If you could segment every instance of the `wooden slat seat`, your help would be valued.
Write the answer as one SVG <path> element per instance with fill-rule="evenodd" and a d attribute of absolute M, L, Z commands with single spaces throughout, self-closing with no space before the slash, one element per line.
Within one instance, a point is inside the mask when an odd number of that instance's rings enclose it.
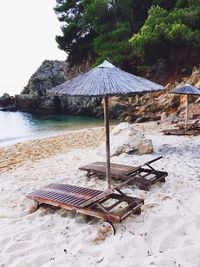
<path fill-rule="evenodd" d="M 97 190 L 85 188 L 80 187 L 66 184 L 51 184 L 41 189 L 37 190 L 27 196 L 30 198 L 32 197 L 43 198 L 50 198 L 55 201 L 58 201 L 64 204 L 79 206 L 83 204 L 86 201 L 98 195 L 103 192 Z"/>
<path fill-rule="evenodd" d="M 181 135 L 179 136 L 184 135 L 195 136 L 200 135 L 200 120 L 197 120 L 193 123 L 191 123 L 187 125 L 187 129 L 185 129 L 185 124 L 178 124 L 175 126 L 179 128 L 177 129 L 168 129 L 161 131 L 166 135 Z"/>
<path fill-rule="evenodd" d="M 121 176 L 127 176 L 136 171 L 141 167 L 135 167 L 124 165 L 112 163 L 110 165 L 110 170 L 112 177 L 113 179 L 113 177 L 117 178 Z M 81 167 L 78 169 L 88 171 L 94 174 L 105 174 L 106 168 L 106 162 L 95 162 Z"/>

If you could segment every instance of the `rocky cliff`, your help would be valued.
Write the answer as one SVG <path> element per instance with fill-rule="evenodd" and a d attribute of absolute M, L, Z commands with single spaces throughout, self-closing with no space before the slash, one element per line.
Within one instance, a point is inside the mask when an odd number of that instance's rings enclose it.
<path fill-rule="evenodd" d="M 31 77 L 26 87 L 22 90 L 21 94 L 24 94 L 34 96 L 46 96 L 48 90 L 57 85 L 62 83 L 68 78 L 66 74 L 67 64 L 63 61 L 56 61 L 58 60 L 53 61 L 45 60 L 42 64 Z"/>
<path fill-rule="evenodd" d="M 85 115 L 89 115 L 98 117 L 102 117 L 101 98 L 92 98 L 72 97 L 68 97 L 62 96 L 60 97 L 48 96 L 48 90 L 62 83 L 66 80 L 76 75 L 89 67 L 85 64 L 75 69 L 69 69 L 68 64 L 63 61 L 53 61 L 45 60 L 42 64 L 37 70 L 31 77 L 26 87 L 22 90 L 21 94 L 11 98 L 8 94 L 4 94 L 0 99 L 1 110 L 20 111 L 35 113 L 40 114 L 51 114 L 60 113 L 64 114 Z"/>
<path fill-rule="evenodd" d="M 63 61 L 51 61 L 45 60 L 35 73 L 31 77 L 26 87 L 22 90 L 21 94 L 11 98 L 8 94 L 4 94 L 0 99 L 0 103 L 1 109 L 14 111 L 16 110 L 41 114 L 53 114 L 57 113 L 77 115 L 86 115 L 98 117 L 102 117 L 103 115 L 102 98 L 70 97 L 63 96 L 61 97 L 48 96 L 48 90 L 55 86 L 76 75 L 89 69 L 89 64 L 83 64 L 78 68 L 70 69 L 67 63 Z M 200 89 L 200 68 L 195 68 L 190 76 L 176 76 L 170 77 L 168 84 L 163 82 L 167 89 L 165 92 L 154 93 L 131 97 L 116 97 L 110 98 L 110 117 L 133 122 L 143 122 L 151 120 L 157 120 L 164 119 L 168 117 L 174 118 L 182 115 L 185 110 L 185 100 L 184 96 L 173 95 L 168 93 L 171 89 L 180 86 L 185 83 L 189 83 L 194 86 Z M 200 113 L 200 100 L 196 97 L 191 97 L 191 101 L 190 116 Z"/>

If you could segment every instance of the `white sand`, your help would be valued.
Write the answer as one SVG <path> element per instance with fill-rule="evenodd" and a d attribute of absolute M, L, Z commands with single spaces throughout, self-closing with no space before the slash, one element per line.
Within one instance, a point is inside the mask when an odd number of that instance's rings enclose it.
<path fill-rule="evenodd" d="M 104 159 L 97 156 L 94 148 L 89 148 L 74 149 L 65 153 L 56 154 L 35 162 L 27 161 L 21 166 L 9 171 L 3 172 L 0 177 L 0 266 L 38 267 L 43 266 L 71 266 L 75 267 L 94 266 L 117 267 L 115 266 L 138 267 L 154 266 L 159 267 L 200 267 L 200 137 L 180 137 L 166 136 L 152 131 L 146 136 L 153 139 L 155 152 L 151 155 L 135 156 L 123 155 L 112 158 L 113 162 L 137 165 L 163 154 L 164 158 L 153 165 L 170 173 L 165 184 L 158 183 L 148 192 L 137 189 L 125 188 L 125 192 L 133 196 L 138 196 L 145 199 L 145 204 L 142 208 L 142 212 L 140 216 L 133 215 L 129 217 L 121 224 L 116 225 L 116 235 L 98 243 L 93 241 L 96 236 L 99 220 L 95 219 L 88 222 L 80 215 L 75 216 L 69 212 L 60 209 L 40 208 L 34 213 L 29 215 L 28 211 L 33 202 L 25 198 L 25 194 L 52 182 L 67 183 L 99 189 L 104 189 L 105 181 L 94 178 L 87 181 L 85 173 L 78 170 L 78 167 L 91 162 Z"/>

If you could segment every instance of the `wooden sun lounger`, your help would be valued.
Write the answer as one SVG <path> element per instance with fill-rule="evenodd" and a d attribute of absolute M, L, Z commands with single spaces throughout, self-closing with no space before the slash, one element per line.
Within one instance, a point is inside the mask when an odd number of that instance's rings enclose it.
<path fill-rule="evenodd" d="M 185 129 L 185 125 L 183 124 L 179 124 L 175 125 L 180 129 L 171 129 L 163 130 L 162 132 L 166 135 L 182 135 L 195 136 L 200 135 L 200 120 L 196 120 L 193 124 L 189 124 L 187 129 Z"/>
<path fill-rule="evenodd" d="M 132 213 L 140 215 L 141 211 L 141 207 L 144 203 L 143 199 L 136 198 L 125 195 L 120 189 L 125 185 L 131 182 L 132 178 L 112 188 L 105 191 L 101 191 L 67 184 L 50 184 L 45 187 L 35 191 L 31 193 L 26 196 L 27 198 L 35 200 L 37 204 L 37 206 L 43 203 L 73 211 L 98 218 L 102 218 L 107 221 L 112 222 L 119 223 Z"/>
<path fill-rule="evenodd" d="M 192 119 L 200 119 L 200 114 L 196 113 L 198 114 L 193 114 Z"/>
<path fill-rule="evenodd" d="M 131 183 L 137 185 L 140 189 L 148 191 L 151 185 L 159 181 L 161 182 L 165 182 L 165 178 L 168 174 L 167 172 L 159 171 L 154 169 L 151 165 L 154 162 L 162 158 L 163 157 L 159 157 L 145 163 L 141 166 L 136 167 L 125 165 L 111 163 L 110 169 L 111 177 L 112 179 L 125 181 L 130 178 L 130 176 L 134 178 Z M 95 175 L 96 176 L 105 177 L 106 175 L 106 163 L 104 162 L 95 162 L 79 168 L 81 170 L 87 171 L 87 176 L 88 178 Z"/>
<path fill-rule="evenodd" d="M 194 131 L 196 130 L 190 131 L 188 131 L 184 129 L 167 129 L 169 130 L 165 130 L 162 132 L 166 135 L 172 135 L 183 136 L 187 135 L 188 136 L 195 136 L 200 135 L 200 131 Z"/>
<path fill-rule="evenodd" d="M 200 120 L 197 120 L 193 123 L 191 123 L 187 125 L 189 127 L 185 130 L 187 131 L 191 131 L 195 130 L 200 131 Z M 177 124 L 176 126 L 180 129 L 185 129 L 185 124 Z"/>

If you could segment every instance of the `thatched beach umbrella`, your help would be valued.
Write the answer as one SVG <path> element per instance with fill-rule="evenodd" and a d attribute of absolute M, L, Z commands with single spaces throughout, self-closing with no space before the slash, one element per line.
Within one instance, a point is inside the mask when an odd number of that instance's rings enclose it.
<path fill-rule="evenodd" d="M 171 91 L 170 92 L 170 93 L 177 94 L 182 94 L 187 96 L 186 99 L 186 110 L 185 125 L 185 129 L 187 129 L 188 120 L 189 116 L 189 95 L 196 95 L 200 96 L 200 90 L 199 90 L 196 88 L 188 84 L 187 84 L 182 87 L 175 89 Z"/>
<path fill-rule="evenodd" d="M 84 74 L 78 75 L 78 76 L 63 83 L 50 90 L 50 94 L 60 95 L 79 96 L 83 96 L 87 97 L 92 96 L 104 96 L 104 120 L 106 132 L 106 178 L 109 189 L 111 185 L 110 178 L 110 148 L 109 125 L 108 100 L 108 96 L 133 95 L 148 92 L 158 91 L 164 89 L 164 87 L 160 85 L 142 78 L 136 76 L 123 71 L 113 65 L 107 61 L 104 61 L 102 64 Z"/>

